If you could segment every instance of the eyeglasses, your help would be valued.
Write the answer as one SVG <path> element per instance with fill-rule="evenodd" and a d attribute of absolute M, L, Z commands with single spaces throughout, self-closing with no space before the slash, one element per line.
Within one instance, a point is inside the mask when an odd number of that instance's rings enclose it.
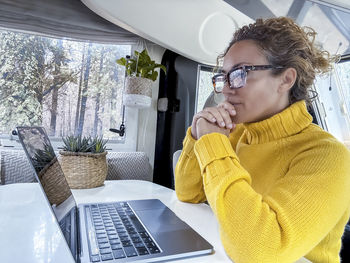
<path fill-rule="evenodd" d="M 285 68 L 281 66 L 263 65 L 254 65 L 250 66 L 244 66 L 236 67 L 232 69 L 226 74 L 222 73 L 214 75 L 212 79 L 213 86 L 216 93 L 221 93 L 223 89 L 225 84 L 228 82 L 231 89 L 237 89 L 242 87 L 246 84 L 247 74 L 250 71 L 266 70 L 273 69 L 281 69 Z"/>

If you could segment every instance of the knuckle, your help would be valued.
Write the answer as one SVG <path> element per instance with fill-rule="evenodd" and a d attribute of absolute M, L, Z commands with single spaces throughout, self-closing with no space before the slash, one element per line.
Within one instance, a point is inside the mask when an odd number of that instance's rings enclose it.
<path fill-rule="evenodd" d="M 229 104 L 225 101 L 223 102 L 222 102 L 218 105 L 221 107 L 227 107 L 228 105 Z"/>

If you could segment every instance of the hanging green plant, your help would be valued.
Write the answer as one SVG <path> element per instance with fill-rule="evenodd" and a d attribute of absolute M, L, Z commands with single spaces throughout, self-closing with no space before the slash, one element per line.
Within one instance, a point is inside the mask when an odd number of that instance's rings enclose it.
<path fill-rule="evenodd" d="M 134 57 L 130 59 L 127 62 L 127 59 L 123 57 L 117 60 L 117 64 L 121 65 L 126 67 L 126 71 L 128 76 L 142 77 L 145 78 L 150 79 L 154 82 L 156 80 L 158 76 L 158 72 L 154 69 L 159 68 L 164 71 L 165 74 L 166 72 L 166 68 L 164 65 L 155 63 L 155 61 L 151 59 L 146 49 L 145 49 L 141 52 L 135 51 L 134 53 Z"/>

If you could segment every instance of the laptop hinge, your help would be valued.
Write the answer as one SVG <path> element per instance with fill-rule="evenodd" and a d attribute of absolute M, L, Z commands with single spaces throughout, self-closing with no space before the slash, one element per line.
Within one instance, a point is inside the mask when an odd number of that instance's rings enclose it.
<path fill-rule="evenodd" d="M 79 210 L 77 206 L 75 210 L 76 218 L 75 216 L 77 229 L 75 230 L 76 232 L 76 236 L 77 248 L 76 259 L 75 259 L 77 263 L 80 263 L 80 259 L 82 255 L 81 235 L 80 226 L 80 221 Z"/>

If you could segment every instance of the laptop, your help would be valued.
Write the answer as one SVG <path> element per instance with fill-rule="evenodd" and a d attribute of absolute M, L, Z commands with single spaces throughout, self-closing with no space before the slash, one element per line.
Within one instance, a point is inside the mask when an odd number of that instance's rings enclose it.
<path fill-rule="evenodd" d="M 75 261 L 84 263 L 89 262 L 150 262 L 167 261 L 182 258 L 210 254 L 214 252 L 213 247 L 203 238 L 177 216 L 159 200 L 155 199 L 139 200 L 128 200 L 120 202 L 106 203 L 77 204 L 71 192 L 48 137 L 43 127 L 17 127 L 19 139 L 34 170 L 38 181 L 43 191 Z"/>

